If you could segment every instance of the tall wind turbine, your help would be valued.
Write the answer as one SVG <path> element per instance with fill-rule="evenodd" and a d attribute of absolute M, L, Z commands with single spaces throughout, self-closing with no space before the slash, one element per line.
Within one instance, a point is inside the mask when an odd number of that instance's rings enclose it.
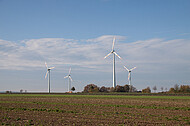
<path fill-rule="evenodd" d="M 48 74 L 48 91 L 50 94 L 50 70 L 56 67 L 52 67 L 48 68 L 47 63 L 45 61 L 45 65 L 47 69 L 47 71 L 45 77 L 46 78 Z"/>
<path fill-rule="evenodd" d="M 71 73 L 71 67 L 69 70 L 69 74 L 63 78 L 68 78 L 68 92 L 72 91 L 71 90 L 71 80 L 72 82 Z"/>
<path fill-rule="evenodd" d="M 104 57 L 104 59 L 108 57 L 109 55 L 113 54 L 113 87 L 116 87 L 116 82 L 115 69 L 115 54 L 118 58 L 122 59 L 115 51 L 114 49 L 115 37 L 113 39 L 112 49 L 110 53 Z"/>
<path fill-rule="evenodd" d="M 128 69 L 128 68 L 124 66 L 124 67 L 129 73 L 128 72 L 128 77 L 129 85 L 131 85 L 131 71 L 135 69 L 137 67 L 131 68 L 133 69 Z"/>

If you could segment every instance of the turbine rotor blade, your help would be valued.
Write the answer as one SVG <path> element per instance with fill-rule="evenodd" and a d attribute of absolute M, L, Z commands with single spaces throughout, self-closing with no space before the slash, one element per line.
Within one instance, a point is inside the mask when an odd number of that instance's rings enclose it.
<path fill-rule="evenodd" d="M 45 78 L 47 77 L 48 72 L 47 70 Z"/>
<path fill-rule="evenodd" d="M 45 61 L 45 65 L 48 70 L 48 68 L 47 63 Z"/>
<path fill-rule="evenodd" d="M 112 50 L 114 50 L 115 38 L 115 36 L 113 39 Z"/>
<path fill-rule="evenodd" d="M 122 59 L 116 52 L 112 52 L 119 58 Z"/>
<path fill-rule="evenodd" d="M 108 57 L 110 55 L 111 55 L 112 52 L 111 52 L 105 56 L 104 59 Z"/>
<path fill-rule="evenodd" d="M 52 68 L 48 68 L 50 69 L 54 69 L 56 67 L 50 67 Z"/>
<path fill-rule="evenodd" d="M 72 82 L 73 81 L 70 75 L 69 78 Z"/>
<path fill-rule="evenodd" d="M 63 78 L 68 78 L 70 76 L 66 76 Z"/>
<path fill-rule="evenodd" d="M 128 71 L 130 70 L 128 68 L 124 66 L 124 68 Z"/>
<path fill-rule="evenodd" d="M 137 67 L 135 67 L 131 69 L 129 70 L 131 71 L 133 70 Z"/>
<path fill-rule="evenodd" d="M 71 72 L 71 67 L 69 70 L 69 76 Z"/>

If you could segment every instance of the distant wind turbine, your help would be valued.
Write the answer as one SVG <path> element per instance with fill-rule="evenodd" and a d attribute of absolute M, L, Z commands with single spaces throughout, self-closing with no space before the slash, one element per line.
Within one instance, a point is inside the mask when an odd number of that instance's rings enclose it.
<path fill-rule="evenodd" d="M 137 67 L 131 68 L 133 69 L 128 69 L 128 68 L 124 66 L 124 67 L 129 73 L 128 72 L 128 77 L 129 85 L 131 85 L 131 71 L 135 69 Z"/>
<path fill-rule="evenodd" d="M 69 74 L 63 78 L 68 78 L 68 92 L 72 91 L 71 90 L 71 80 L 72 82 L 71 73 L 71 67 L 69 70 Z"/>
<path fill-rule="evenodd" d="M 115 37 L 113 39 L 112 49 L 110 53 L 104 57 L 104 59 L 108 57 L 109 55 L 113 54 L 113 87 L 116 87 L 116 82 L 115 69 L 115 54 L 118 58 L 122 59 L 115 51 L 114 49 Z"/>
<path fill-rule="evenodd" d="M 47 63 L 45 61 L 45 65 L 47 69 L 47 71 L 45 77 L 46 78 L 48 74 L 48 91 L 50 94 L 50 70 L 56 67 L 52 67 L 48 68 Z"/>

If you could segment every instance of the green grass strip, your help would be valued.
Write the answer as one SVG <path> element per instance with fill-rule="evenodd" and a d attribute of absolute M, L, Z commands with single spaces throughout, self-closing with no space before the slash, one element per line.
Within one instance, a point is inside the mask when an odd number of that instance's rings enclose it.
<path fill-rule="evenodd" d="M 183 99 L 190 100 L 190 96 L 135 96 L 129 95 L 131 96 L 127 95 L 75 95 L 77 94 L 73 95 L 66 95 L 62 94 L 64 95 L 56 94 L 0 94 L 0 97 L 64 97 L 79 98 L 132 98 L 147 99 Z"/>

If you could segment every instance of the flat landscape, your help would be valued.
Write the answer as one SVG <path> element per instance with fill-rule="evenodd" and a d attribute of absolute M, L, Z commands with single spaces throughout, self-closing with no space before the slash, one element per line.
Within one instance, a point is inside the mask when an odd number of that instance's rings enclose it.
<path fill-rule="evenodd" d="M 151 96 L 113 95 L 76 95 L 54 94 L 0 94 L 0 125 L 84 125 L 110 125 L 132 125 L 155 125 L 173 125 L 190 125 L 190 96 Z"/>

